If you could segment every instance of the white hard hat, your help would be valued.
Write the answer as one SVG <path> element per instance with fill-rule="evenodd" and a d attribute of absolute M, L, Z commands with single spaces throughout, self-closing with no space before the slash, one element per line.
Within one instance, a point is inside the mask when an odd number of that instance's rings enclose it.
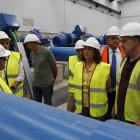
<path fill-rule="evenodd" d="M 130 22 L 126 24 L 122 27 L 121 31 L 120 36 L 131 36 L 140 35 L 140 23 L 134 22 Z"/>
<path fill-rule="evenodd" d="M 38 37 L 34 34 L 28 34 L 25 38 L 24 43 L 31 42 L 36 42 L 40 43 L 40 41 Z"/>
<path fill-rule="evenodd" d="M 0 31 L 0 39 L 10 39 L 7 34 L 3 31 Z"/>
<path fill-rule="evenodd" d="M 12 53 L 8 50 L 6 50 L 0 43 L 0 57 L 6 57 L 10 55 Z"/>
<path fill-rule="evenodd" d="M 89 37 L 86 41 L 84 45 L 82 46 L 87 46 L 92 47 L 96 49 L 100 49 L 100 45 L 97 39 L 93 37 Z"/>
<path fill-rule="evenodd" d="M 116 26 L 111 26 L 108 30 L 106 34 L 107 36 L 112 35 L 120 35 L 120 31 L 118 27 Z"/>
<path fill-rule="evenodd" d="M 83 46 L 81 46 L 85 44 L 86 43 L 82 40 L 78 40 L 75 44 L 74 50 L 75 49 L 83 49 Z"/>

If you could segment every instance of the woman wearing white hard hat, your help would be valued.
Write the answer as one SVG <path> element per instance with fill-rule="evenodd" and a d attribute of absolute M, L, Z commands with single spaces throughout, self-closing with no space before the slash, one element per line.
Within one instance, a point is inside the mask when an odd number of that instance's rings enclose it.
<path fill-rule="evenodd" d="M 98 43 L 97 39 L 96 39 L 92 37 L 88 38 L 83 46 L 84 48 L 83 63 L 82 61 L 75 64 L 74 79 L 74 84 L 73 82 L 74 90 L 74 95 L 76 108 L 75 112 L 82 115 L 100 120 L 104 120 L 104 115 L 105 115 L 107 111 L 108 103 L 106 91 L 107 88 L 110 88 L 110 82 L 109 78 L 110 70 L 110 65 L 103 62 L 101 62 L 101 56 L 99 51 L 100 47 L 99 43 Z"/>
<path fill-rule="evenodd" d="M 11 53 L 11 52 L 5 49 L 4 48 L 1 44 L 0 46 L 0 71 L 4 69 L 5 67 L 5 62 L 7 59 L 7 58 Z M 0 91 L 6 92 L 7 93 L 12 94 L 12 92 L 4 80 L 0 77 Z"/>
<path fill-rule="evenodd" d="M 75 108 L 74 96 L 73 91 L 72 82 L 73 84 L 73 77 L 75 64 L 78 62 L 80 62 L 83 55 L 83 46 L 81 46 L 85 43 L 84 42 L 83 40 L 78 40 L 75 44 L 74 50 L 75 48 L 77 55 L 71 56 L 69 57 L 68 64 L 66 67 L 64 75 L 65 78 L 69 80 L 69 84 L 68 89 L 69 94 L 67 102 L 67 110 L 71 112 L 74 112 Z"/>
<path fill-rule="evenodd" d="M 42 97 L 44 97 L 44 103 L 50 105 L 52 105 L 52 100 L 53 90 L 54 82 L 56 78 L 57 74 L 57 68 L 55 60 L 53 55 L 48 48 L 44 47 L 40 44 L 40 41 L 38 37 L 34 34 L 28 34 L 25 38 L 24 43 L 26 43 L 28 48 L 31 50 L 30 56 L 34 70 L 32 85 L 33 91 L 33 97 L 35 101 L 42 102 Z"/>

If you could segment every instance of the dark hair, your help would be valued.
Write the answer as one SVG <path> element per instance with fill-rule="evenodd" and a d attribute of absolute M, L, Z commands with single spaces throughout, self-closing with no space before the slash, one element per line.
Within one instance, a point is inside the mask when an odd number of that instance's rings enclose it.
<path fill-rule="evenodd" d="M 99 64 L 101 62 L 101 58 L 102 58 L 99 50 L 94 48 L 93 47 L 94 51 L 94 57 L 93 58 L 96 64 Z M 85 60 L 84 53 L 81 60 L 84 61 L 85 61 Z"/>

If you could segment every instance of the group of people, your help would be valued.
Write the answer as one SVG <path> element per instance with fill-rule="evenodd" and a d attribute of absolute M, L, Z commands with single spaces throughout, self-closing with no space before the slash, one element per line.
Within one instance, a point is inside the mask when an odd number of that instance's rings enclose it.
<path fill-rule="evenodd" d="M 65 77 L 69 79 L 69 85 L 68 89 L 69 93 L 67 108 L 68 111 L 75 112 L 82 115 L 102 121 L 107 120 L 113 118 L 126 122 L 140 126 L 140 113 L 139 109 L 140 105 L 140 52 L 140 23 L 132 22 L 125 24 L 119 31 L 119 28 L 115 26 L 110 27 L 107 32 L 107 46 L 101 47 L 97 40 L 93 37 L 88 38 L 85 42 L 80 40 L 74 45 L 78 56 L 70 56 L 65 72 Z"/>
<path fill-rule="evenodd" d="M 44 97 L 44 103 L 50 105 L 52 105 L 52 99 L 54 82 L 56 78 L 57 74 L 57 69 L 55 60 L 53 55 L 49 50 L 49 49 L 42 46 L 41 43 L 36 35 L 32 34 L 28 34 L 25 38 L 24 42 L 31 51 L 30 57 L 31 57 L 32 64 L 34 68 L 34 71 L 32 84 L 33 94 L 33 98 L 35 101 L 42 102 L 42 97 Z M 9 51 L 10 45 L 10 39 L 8 35 L 3 31 L 0 31 L 0 70 L 1 74 L 0 81 L 0 91 L 1 91 L 18 96 L 23 96 L 23 89 L 24 79 L 25 75 L 22 61 L 22 57 L 20 53 L 18 52 L 13 51 Z"/>
<path fill-rule="evenodd" d="M 124 25 L 120 31 L 117 26 L 113 26 L 109 28 L 106 34 L 107 38 L 107 46 L 101 47 L 97 39 L 93 37 L 88 38 L 86 41 L 80 40 L 76 41 L 75 47 L 77 54 L 76 56 L 70 56 L 65 72 L 65 76 L 69 81 L 68 91 L 69 91 L 67 110 L 73 112 L 92 118 L 103 121 L 113 118 L 126 122 L 133 124 L 140 125 L 140 113 L 139 109 L 140 105 L 140 23 L 131 22 Z M 35 101 L 42 102 L 42 97 L 44 97 L 44 103 L 52 106 L 52 101 L 53 89 L 54 83 L 57 76 L 57 68 L 54 56 L 49 50 L 49 49 L 42 46 L 39 39 L 36 35 L 32 34 L 28 34 L 25 38 L 24 42 L 31 51 L 30 57 L 34 68 L 34 72 L 32 84 L 33 92 L 33 97 Z M 22 61 L 22 57 L 19 52 L 9 51 L 10 43 L 10 39 L 6 33 L 0 30 L 0 69 L 1 73 L 0 82 L 0 90 L 5 92 L 19 96 L 23 97 L 24 71 Z"/>
<path fill-rule="evenodd" d="M 0 64 L 1 70 L 0 68 L 1 74 L 1 81 L 4 81 L 1 83 L 5 83 L 6 84 L 1 84 L 1 88 L 0 90 L 1 90 L 8 93 L 12 93 L 18 96 L 23 96 L 23 88 L 24 74 L 23 65 L 21 60 L 21 56 L 19 52 L 9 51 L 10 47 L 10 39 L 8 35 L 3 31 L 0 31 L 0 50 L 1 48 L 0 55 Z M 5 88 L 2 87 L 4 85 Z"/>

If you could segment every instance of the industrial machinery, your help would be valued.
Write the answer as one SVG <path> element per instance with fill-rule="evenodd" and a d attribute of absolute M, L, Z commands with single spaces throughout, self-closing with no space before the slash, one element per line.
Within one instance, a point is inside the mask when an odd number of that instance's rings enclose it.
<path fill-rule="evenodd" d="M 63 33 L 58 35 L 53 38 L 53 47 L 50 47 L 50 49 L 53 53 L 55 57 L 56 60 L 64 61 L 68 61 L 69 56 L 77 54 L 76 53 L 76 52 L 73 47 L 74 47 L 76 42 L 81 39 L 85 41 L 86 41 L 86 39 L 93 36 L 94 35 L 92 35 L 88 33 L 86 33 L 86 29 L 81 25 L 76 25 L 74 31 L 72 33 L 66 34 L 68 33 Z M 105 45 L 106 45 L 106 35 L 102 36 L 100 36 L 96 38 L 99 42 L 101 46 L 101 47 Z"/>
<path fill-rule="evenodd" d="M 17 48 L 16 42 L 19 42 L 19 38 L 17 34 L 17 30 L 18 30 L 20 26 L 17 22 L 16 20 L 16 16 L 14 15 L 7 14 L 3 13 L 0 13 L 0 30 L 2 30 L 6 32 L 11 39 L 10 44 L 10 50 L 17 50 L 15 51 L 19 50 Z"/>
<path fill-rule="evenodd" d="M 96 38 L 100 44 L 101 46 L 102 47 L 106 45 L 107 45 L 107 43 L 106 38 L 107 38 L 105 34 L 104 36 L 100 36 Z"/>
<path fill-rule="evenodd" d="M 74 30 L 73 32 L 68 34 L 69 33 L 63 33 L 58 35 L 53 38 L 53 45 L 56 47 L 74 47 L 76 42 L 80 39 L 85 40 L 89 37 L 93 35 L 89 34 L 87 34 L 85 28 L 81 25 L 76 25 Z"/>
<path fill-rule="evenodd" d="M 76 51 L 74 49 L 75 43 L 80 39 L 85 40 L 93 35 L 86 33 L 86 31 L 85 27 L 84 27 L 81 25 L 76 25 L 74 30 L 73 32 L 68 34 L 69 33 L 63 33 L 58 35 L 53 38 L 53 47 L 50 47 L 50 49 L 53 53 L 56 59 L 57 60 L 64 61 L 68 61 L 69 56 L 77 54 L 76 53 Z"/>

